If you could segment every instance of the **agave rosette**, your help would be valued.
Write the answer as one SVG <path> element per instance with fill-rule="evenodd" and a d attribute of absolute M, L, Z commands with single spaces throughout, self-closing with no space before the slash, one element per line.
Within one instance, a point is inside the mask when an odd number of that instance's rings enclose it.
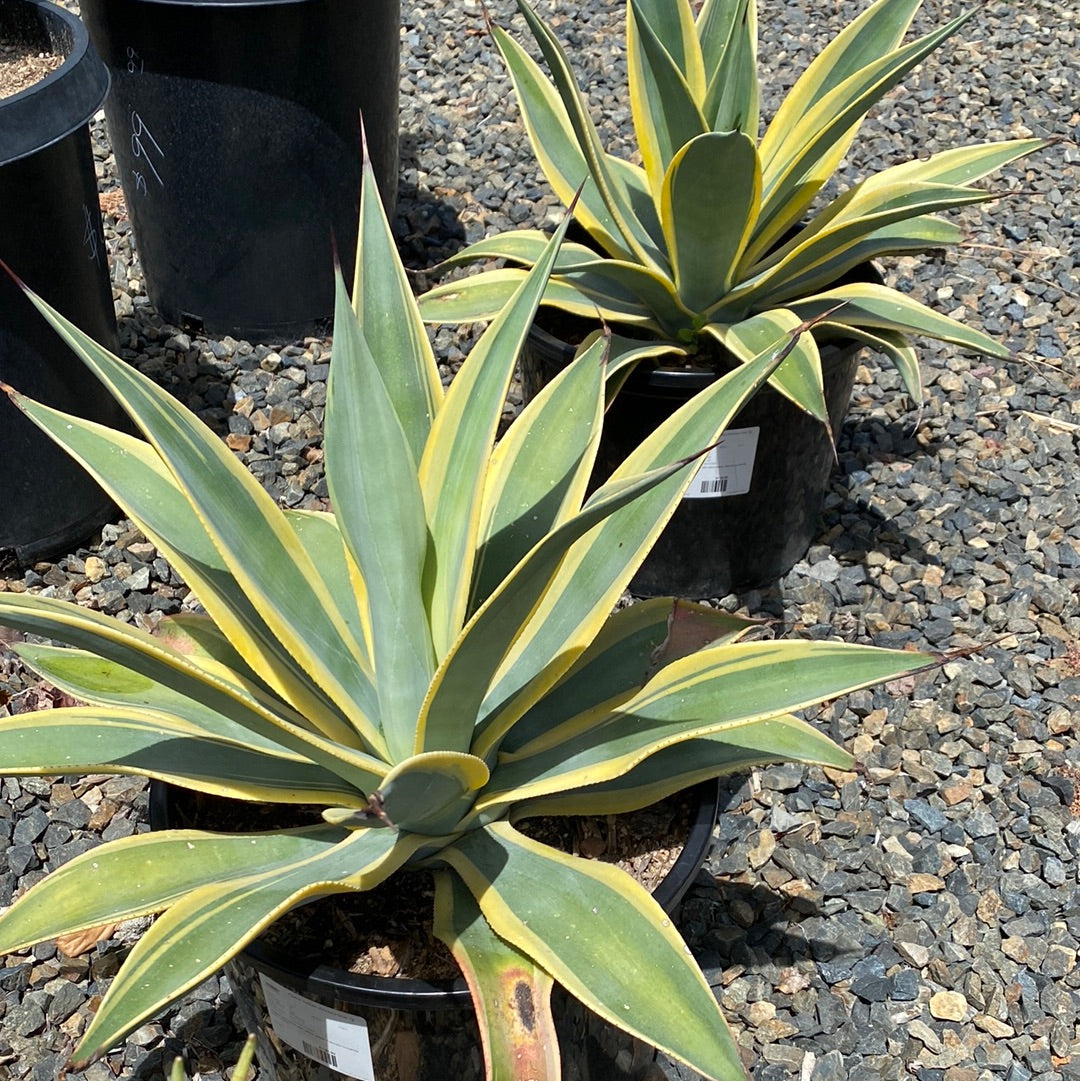
<path fill-rule="evenodd" d="M 604 344 L 587 349 L 495 440 L 513 367 L 558 250 L 555 237 L 445 390 L 367 168 L 353 303 L 340 279 L 326 417 L 325 460 L 334 514 L 282 510 L 217 437 L 179 403 L 38 300 L 38 306 L 129 412 L 146 441 L 11 395 L 22 410 L 82 462 L 185 578 L 204 610 L 168 618 L 155 635 L 69 602 L 0 592 L 0 623 L 64 644 L 19 644 L 24 661 L 83 704 L 0 719 L 0 773 L 15 774 L 139 773 L 202 792 L 255 801 L 322 806 L 321 824 L 239 835 L 176 828 L 106 843 L 56 869 L 0 916 L 0 951 L 143 914 L 158 915 L 117 974 L 75 1053 L 91 1059 L 217 969 L 285 911 L 314 897 L 371 889 L 392 875 L 430 868 L 436 879 L 435 928 L 464 969 L 481 1023 L 490 1077 L 559 1077 L 548 998 L 555 980 L 599 1015 L 716 1079 L 742 1075 L 738 1055 L 706 980 L 659 905 L 621 869 L 548 848 L 514 828 L 523 815 L 619 812 L 643 806 L 703 779 L 779 758 L 846 766 L 850 757 L 794 713 L 805 706 L 924 667 L 930 657 L 839 643 L 742 641 L 748 621 L 698 605 L 659 600 L 611 610 L 694 473 L 694 461 L 800 337 L 786 335 L 660 427 L 593 496 L 585 495 L 603 418 Z"/>
<path fill-rule="evenodd" d="M 1045 145 L 1041 139 L 1024 139 L 961 147 L 885 169 L 815 207 L 858 133 L 866 113 L 920 62 L 975 14 L 974 7 L 910 43 L 903 40 L 923 0 L 877 0 L 832 40 L 797 80 L 759 140 L 756 0 L 705 0 L 696 16 L 690 0 L 627 0 L 626 31 L 629 95 L 640 166 L 605 151 L 564 49 L 526 0 L 517 1 L 551 76 L 499 26 L 491 30 L 509 72 L 536 159 L 558 197 L 567 205 L 585 177 L 589 178 L 574 214 L 591 242 L 564 244 L 543 303 L 586 318 L 600 318 L 630 335 L 616 350 L 629 364 L 645 357 L 683 356 L 721 347 L 745 363 L 778 333 L 833 311 L 801 340 L 770 382 L 799 406 L 827 423 L 817 339 L 842 337 L 865 342 L 894 361 L 913 400 L 921 401 L 919 366 L 910 336 L 925 336 L 1000 358 L 1011 355 L 1000 343 L 898 291 L 859 277 L 858 267 L 878 257 L 944 248 L 963 239 L 961 229 L 939 213 L 997 197 L 974 184 L 997 169 Z M 490 319 L 545 250 L 546 234 L 524 229 L 483 239 L 448 260 L 437 269 L 500 258 L 510 265 L 439 285 L 421 299 L 422 316 L 433 323 Z"/>

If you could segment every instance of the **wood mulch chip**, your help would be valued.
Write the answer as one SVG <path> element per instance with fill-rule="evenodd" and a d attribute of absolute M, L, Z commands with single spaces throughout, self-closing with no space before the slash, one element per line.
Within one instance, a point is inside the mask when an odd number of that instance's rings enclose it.
<path fill-rule="evenodd" d="M 22 43 L 8 43 L 0 42 L 0 99 L 12 96 L 27 89 L 61 66 L 65 58 L 61 55 L 41 53 Z"/>

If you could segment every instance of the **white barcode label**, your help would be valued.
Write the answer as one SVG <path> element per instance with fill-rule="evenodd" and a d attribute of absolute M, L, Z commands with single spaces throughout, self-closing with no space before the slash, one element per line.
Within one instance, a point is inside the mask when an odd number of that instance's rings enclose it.
<path fill-rule="evenodd" d="M 320 1046 L 312 1044 L 307 1040 L 303 1040 L 301 1049 L 308 1057 L 327 1065 L 336 1068 L 338 1064 L 337 1055 L 329 1050 Z"/>
<path fill-rule="evenodd" d="M 758 427 L 730 430 L 725 432 L 720 442 L 704 459 L 685 494 L 686 499 L 716 498 L 746 494 L 750 489 L 759 432 Z"/>
<path fill-rule="evenodd" d="M 282 1041 L 308 1057 L 357 1081 L 375 1081 L 367 1025 L 362 1018 L 323 1005 L 297 994 L 261 973 L 260 979 L 274 1032 Z"/>

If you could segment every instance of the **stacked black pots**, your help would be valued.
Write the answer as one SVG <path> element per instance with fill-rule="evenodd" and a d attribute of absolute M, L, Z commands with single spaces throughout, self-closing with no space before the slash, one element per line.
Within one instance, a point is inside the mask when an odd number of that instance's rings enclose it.
<path fill-rule="evenodd" d="M 8 46 L 63 59 L 58 68 L 27 88 L 0 101 L 0 255 L 11 271 L 100 343 L 116 348 L 116 329 L 88 124 L 108 90 L 108 73 L 92 49 L 84 26 L 74 15 L 44 0 L 0 0 L 0 39 Z M 81 467 L 5 400 L 0 400 L 0 458 L 5 486 L 0 505 L 0 563 L 17 566 L 73 548 L 111 515 L 112 504 Z M 123 422 L 119 407 L 36 310 L 11 277 L 0 272 L 0 380 L 38 401 L 115 427 Z"/>

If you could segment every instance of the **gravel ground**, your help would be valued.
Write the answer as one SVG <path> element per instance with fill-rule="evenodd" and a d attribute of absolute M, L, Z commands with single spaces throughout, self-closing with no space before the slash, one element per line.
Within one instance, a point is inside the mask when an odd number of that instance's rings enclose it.
<path fill-rule="evenodd" d="M 1079 293 L 1073 220 L 1077 175 L 1078 14 L 1073 4 L 1033 0 L 1021 6 L 990 0 L 968 28 L 879 108 L 843 170 L 845 177 L 955 143 L 1036 134 L 1062 140 L 995 183 L 1010 199 L 959 213 L 969 238 L 958 252 L 890 265 L 890 282 L 1009 343 L 1016 360 L 1002 365 L 929 344 L 922 351 L 929 397 L 918 425 L 894 373 L 869 359 L 859 378 L 817 544 L 776 589 L 722 599 L 723 605 L 773 617 L 780 633 L 942 650 L 983 647 L 930 677 L 859 694 L 821 711 L 820 723 L 857 755 L 858 769 L 845 775 L 778 765 L 729 785 L 715 851 L 684 904 L 683 926 L 726 1008 L 755 1081 L 1063 1081 L 1080 1078 L 1080 742 L 1075 721 L 1080 695 Z M 397 228 L 406 262 L 418 271 L 486 232 L 549 222 L 558 211 L 530 156 L 477 3 L 448 8 L 404 4 L 401 196 Z M 319 451 L 329 341 L 287 344 L 208 340 L 162 324 L 146 301 L 127 219 L 114 196 L 105 222 L 124 353 L 204 415 L 287 506 L 319 506 L 325 497 Z M 52 1080 L 139 928 L 129 926 L 72 959 L 48 945 L 6 959 L 0 973 L 0 1079 Z M 95 841 L 145 829 L 145 787 L 137 779 L 3 780 L 0 807 L 0 904 Z M 127 522 L 119 521 L 83 550 L 0 581 L 0 589 L 50 591 L 149 626 L 185 603 L 185 586 Z M 214 978 L 72 1081 L 155 1078 L 180 1047 L 205 1081 L 222 1079 L 239 1050 L 228 986 Z M 619 4 L 541 0 L 575 59 L 612 141 L 627 127 Z M 765 112 L 829 35 L 863 5 L 761 0 L 762 63 L 770 82 Z M 49 697 L 0 651 L 0 715 L 26 710 Z M 435 340 L 449 371 L 473 339 L 441 328 Z M 103 123 L 93 125 L 103 190 L 117 187 Z M 928 0 L 921 27 L 954 13 L 957 5 Z M 510 19 L 510 0 L 497 0 L 495 18 Z M 668 1063 L 668 1078 L 690 1076 Z"/>

